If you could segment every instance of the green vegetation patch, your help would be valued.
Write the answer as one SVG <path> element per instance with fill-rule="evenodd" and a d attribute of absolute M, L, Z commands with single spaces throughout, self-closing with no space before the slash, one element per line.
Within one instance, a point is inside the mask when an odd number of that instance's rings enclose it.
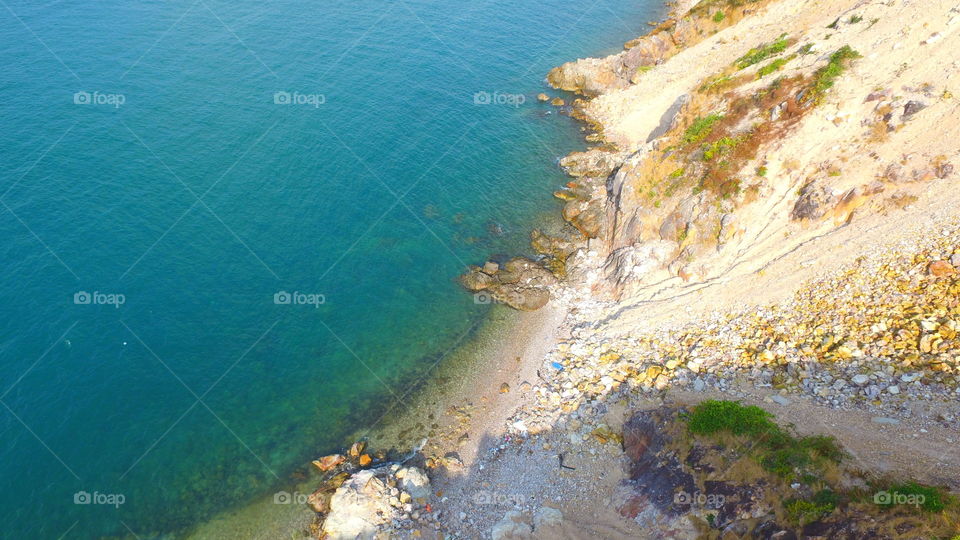
<path fill-rule="evenodd" d="M 704 161 L 710 161 L 718 156 L 727 154 L 738 146 L 742 142 L 743 138 L 741 137 L 733 137 L 725 136 L 715 141 L 711 144 L 704 146 L 704 150 L 703 157 Z"/>
<path fill-rule="evenodd" d="M 737 402 L 721 400 L 706 400 L 695 407 L 687 419 L 689 431 L 696 434 L 715 434 L 719 432 L 729 432 L 735 435 L 747 435 L 756 436 L 779 431 L 780 427 L 771 420 L 772 414 L 756 406 L 744 406 Z"/>
<path fill-rule="evenodd" d="M 758 71 L 758 78 L 762 78 L 779 70 L 790 61 L 796 57 L 792 54 L 791 56 L 774 60 L 762 67 Z"/>
<path fill-rule="evenodd" d="M 686 130 L 683 137 L 683 142 L 687 144 L 694 144 L 706 138 L 711 132 L 716 123 L 723 119 L 723 114 L 711 114 L 704 117 L 698 117 Z"/>
<path fill-rule="evenodd" d="M 735 61 L 735 65 L 737 69 L 742 70 L 781 53 L 786 50 L 789 44 L 787 34 L 783 34 L 780 38 L 773 42 L 756 47 L 747 52 L 746 54 Z"/>
<path fill-rule="evenodd" d="M 831 436 L 796 437 L 775 423 L 772 414 L 756 406 L 745 406 L 738 402 L 722 400 L 706 400 L 695 407 L 687 417 L 687 427 L 691 433 L 699 435 L 713 435 L 723 433 L 748 437 L 756 442 L 749 447 L 758 450 L 760 465 L 766 470 L 783 478 L 805 477 L 810 469 L 817 467 L 825 462 L 839 462 L 844 454 Z"/>
<path fill-rule="evenodd" d="M 832 54 L 827 65 L 818 70 L 815 74 L 812 86 L 812 91 L 814 99 L 819 102 L 827 91 L 834 86 L 835 82 L 843 73 L 850 61 L 862 57 L 859 53 L 847 45 L 845 45 Z"/>
<path fill-rule="evenodd" d="M 801 499 L 792 499 L 785 501 L 784 506 L 788 518 L 791 522 L 800 526 L 816 521 L 825 517 L 834 511 L 839 501 L 838 495 L 829 489 L 820 490 L 811 500 Z"/>
<path fill-rule="evenodd" d="M 713 17 L 712 19 L 715 23 L 719 23 L 723 21 L 724 20 L 726 16 L 724 12 L 722 11 L 717 11 Z"/>

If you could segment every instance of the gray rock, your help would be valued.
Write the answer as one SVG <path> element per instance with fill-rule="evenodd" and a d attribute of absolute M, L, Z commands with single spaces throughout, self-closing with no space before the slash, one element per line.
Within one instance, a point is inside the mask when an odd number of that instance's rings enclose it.
<path fill-rule="evenodd" d="M 492 540 L 509 540 L 521 538 L 527 538 L 531 536 L 533 531 L 532 527 L 528 524 L 522 521 L 522 514 L 517 511 L 508 511 L 502 520 L 493 526 L 491 530 L 491 536 Z"/>
<path fill-rule="evenodd" d="M 821 218 L 833 204 L 836 198 L 826 186 L 819 181 L 815 181 L 808 184 L 801 189 L 800 196 L 795 204 L 790 216 L 795 220 L 808 219 L 813 220 Z"/>
<path fill-rule="evenodd" d="M 397 471 L 396 475 L 399 481 L 399 487 L 410 494 L 414 498 L 427 498 L 430 494 L 429 479 L 425 473 L 420 469 L 416 467 L 406 467 Z"/>
<path fill-rule="evenodd" d="M 910 100 L 904 107 L 904 113 L 903 115 L 905 119 L 908 119 L 918 112 L 924 109 L 929 105 L 921 101 L 915 100 Z"/>
<path fill-rule="evenodd" d="M 562 522 L 563 516 L 560 510 L 548 507 L 540 507 L 534 514 L 533 520 L 535 529 L 539 530 L 545 527 L 559 526 Z"/>
<path fill-rule="evenodd" d="M 787 398 L 777 394 L 773 394 L 775 395 L 770 396 L 771 400 L 774 402 L 784 406 L 791 404 L 791 400 L 787 399 Z"/>
<path fill-rule="evenodd" d="M 858 374 L 851 379 L 852 383 L 857 385 L 862 386 L 868 383 L 870 379 L 868 375 L 862 374 Z"/>
<path fill-rule="evenodd" d="M 872 420 L 874 423 L 891 425 L 895 425 L 900 424 L 900 421 L 897 419 L 885 417 L 873 417 Z"/>
<path fill-rule="evenodd" d="M 901 376 L 901 381 L 905 383 L 911 383 L 918 380 L 922 377 L 922 373 L 913 373 L 905 374 Z"/>
<path fill-rule="evenodd" d="M 499 270 L 499 264 L 493 261 L 487 261 L 482 268 L 482 272 L 488 275 L 492 275 L 496 274 Z"/>

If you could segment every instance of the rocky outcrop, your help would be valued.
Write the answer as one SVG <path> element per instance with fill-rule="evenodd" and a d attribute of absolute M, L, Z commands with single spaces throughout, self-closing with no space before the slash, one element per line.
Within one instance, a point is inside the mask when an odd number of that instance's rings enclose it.
<path fill-rule="evenodd" d="M 365 470 L 354 475 L 336 490 L 330 502 L 330 511 L 327 515 L 323 525 L 323 532 L 332 540 L 374 539 L 379 531 L 399 515 L 399 511 L 389 505 L 389 486 L 371 470 Z"/>
<path fill-rule="evenodd" d="M 460 277 L 461 284 L 470 291 L 475 293 L 475 302 L 480 303 L 501 303 L 522 311 L 533 311 L 541 308 L 550 301 L 550 287 L 556 285 L 558 280 L 551 272 L 536 262 L 519 256 L 505 263 L 502 268 L 498 265 L 487 265 L 483 267 L 471 266 L 465 274 Z"/>
<path fill-rule="evenodd" d="M 397 464 L 359 471 L 345 480 L 329 500 L 329 511 L 326 515 L 321 529 L 326 538 L 332 540 L 368 540 L 391 536 L 412 523 L 413 519 L 420 517 L 420 511 L 416 509 L 423 503 L 428 511 L 431 505 L 424 503 L 430 496 L 430 481 L 425 472 L 417 467 L 403 467 Z"/>
<path fill-rule="evenodd" d="M 651 274 L 659 270 L 663 271 L 668 263 L 677 253 L 679 247 L 677 243 L 669 240 L 653 240 L 618 249 L 611 254 L 603 269 L 604 275 L 609 282 L 614 283 L 618 290 L 628 292 L 634 287 L 651 278 Z"/>
<path fill-rule="evenodd" d="M 661 63 L 678 52 L 735 23 L 743 17 L 746 12 L 757 9 L 763 2 L 756 0 L 743 5 L 733 2 L 726 3 L 706 2 L 661 23 L 649 34 L 627 42 L 623 52 L 603 58 L 588 58 L 566 63 L 551 70 L 547 77 L 548 82 L 556 88 L 592 97 L 627 87 L 642 77 L 647 68 Z M 719 11 L 723 17 L 716 16 Z"/>

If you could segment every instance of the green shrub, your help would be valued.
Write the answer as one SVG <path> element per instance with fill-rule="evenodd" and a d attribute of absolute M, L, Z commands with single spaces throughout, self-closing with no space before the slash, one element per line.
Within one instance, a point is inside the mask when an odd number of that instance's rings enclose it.
<path fill-rule="evenodd" d="M 692 432 L 698 434 L 712 434 L 724 431 L 737 435 L 747 435 L 758 436 L 771 432 L 779 431 L 779 427 L 769 419 L 774 416 L 757 406 L 743 406 L 738 402 L 714 400 L 707 400 L 695 406 L 688 419 L 688 429 Z"/>
<path fill-rule="evenodd" d="M 744 69 L 783 52 L 787 48 L 788 44 L 787 34 L 783 34 L 779 39 L 769 44 L 765 44 L 750 50 L 746 54 L 735 61 L 736 67 L 740 70 Z"/>
<path fill-rule="evenodd" d="M 838 498 L 836 494 L 829 490 L 822 490 L 814 496 L 812 501 L 801 499 L 793 499 L 789 500 L 784 503 L 784 508 L 790 521 L 797 524 L 802 527 L 807 524 L 821 519 L 834 511 L 838 502 Z"/>
<path fill-rule="evenodd" d="M 815 73 L 812 91 L 814 99 L 819 103 L 826 91 L 833 87 L 836 81 L 846 68 L 847 65 L 851 60 L 862 57 L 859 53 L 847 45 L 845 45 L 832 54 L 827 65 L 821 68 Z"/>
<path fill-rule="evenodd" d="M 704 151 L 703 158 L 705 161 L 709 161 L 720 155 L 724 154 L 728 151 L 734 149 L 741 142 L 741 138 L 723 137 L 713 143 L 705 146 Z"/>
<path fill-rule="evenodd" d="M 705 117 L 698 117 L 687 129 L 684 134 L 683 142 L 689 144 L 699 142 L 708 136 L 712 130 L 715 124 L 723 118 L 723 114 L 711 114 Z"/>
<path fill-rule="evenodd" d="M 771 451 L 761 458 L 761 465 L 769 471 L 782 477 L 788 477 L 792 476 L 795 470 L 810 465 L 812 461 L 807 451 L 801 448 L 788 446 Z"/>
<path fill-rule="evenodd" d="M 712 19 L 715 23 L 719 23 L 723 21 L 725 18 L 725 13 L 722 11 L 717 11 L 713 17 Z"/>
<path fill-rule="evenodd" d="M 844 453 L 837 444 L 835 439 L 830 436 L 808 436 L 800 439 L 799 444 L 801 447 L 815 452 L 819 456 L 834 462 L 840 462 L 844 455 Z"/>
<path fill-rule="evenodd" d="M 768 64 L 762 67 L 758 71 L 758 78 L 762 78 L 779 70 L 787 63 L 795 57 L 790 55 L 790 57 L 777 59 L 772 61 Z"/>

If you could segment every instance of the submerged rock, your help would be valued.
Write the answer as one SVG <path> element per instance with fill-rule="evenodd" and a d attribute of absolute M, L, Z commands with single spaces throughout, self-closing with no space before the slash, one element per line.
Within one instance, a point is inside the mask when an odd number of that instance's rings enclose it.
<path fill-rule="evenodd" d="M 493 302 L 505 304 L 512 308 L 524 311 L 533 311 L 539 309 L 550 301 L 550 288 L 558 283 L 557 278 L 548 270 L 534 261 L 524 258 L 515 258 L 500 266 L 490 262 L 483 268 L 472 266 L 460 278 L 461 285 L 472 292 L 488 291 L 489 295 L 477 299 L 478 303 L 488 303 Z"/>
<path fill-rule="evenodd" d="M 345 455 L 337 454 L 325 456 L 317 460 L 313 461 L 312 464 L 317 467 L 320 471 L 325 472 L 329 471 L 346 461 Z"/>

